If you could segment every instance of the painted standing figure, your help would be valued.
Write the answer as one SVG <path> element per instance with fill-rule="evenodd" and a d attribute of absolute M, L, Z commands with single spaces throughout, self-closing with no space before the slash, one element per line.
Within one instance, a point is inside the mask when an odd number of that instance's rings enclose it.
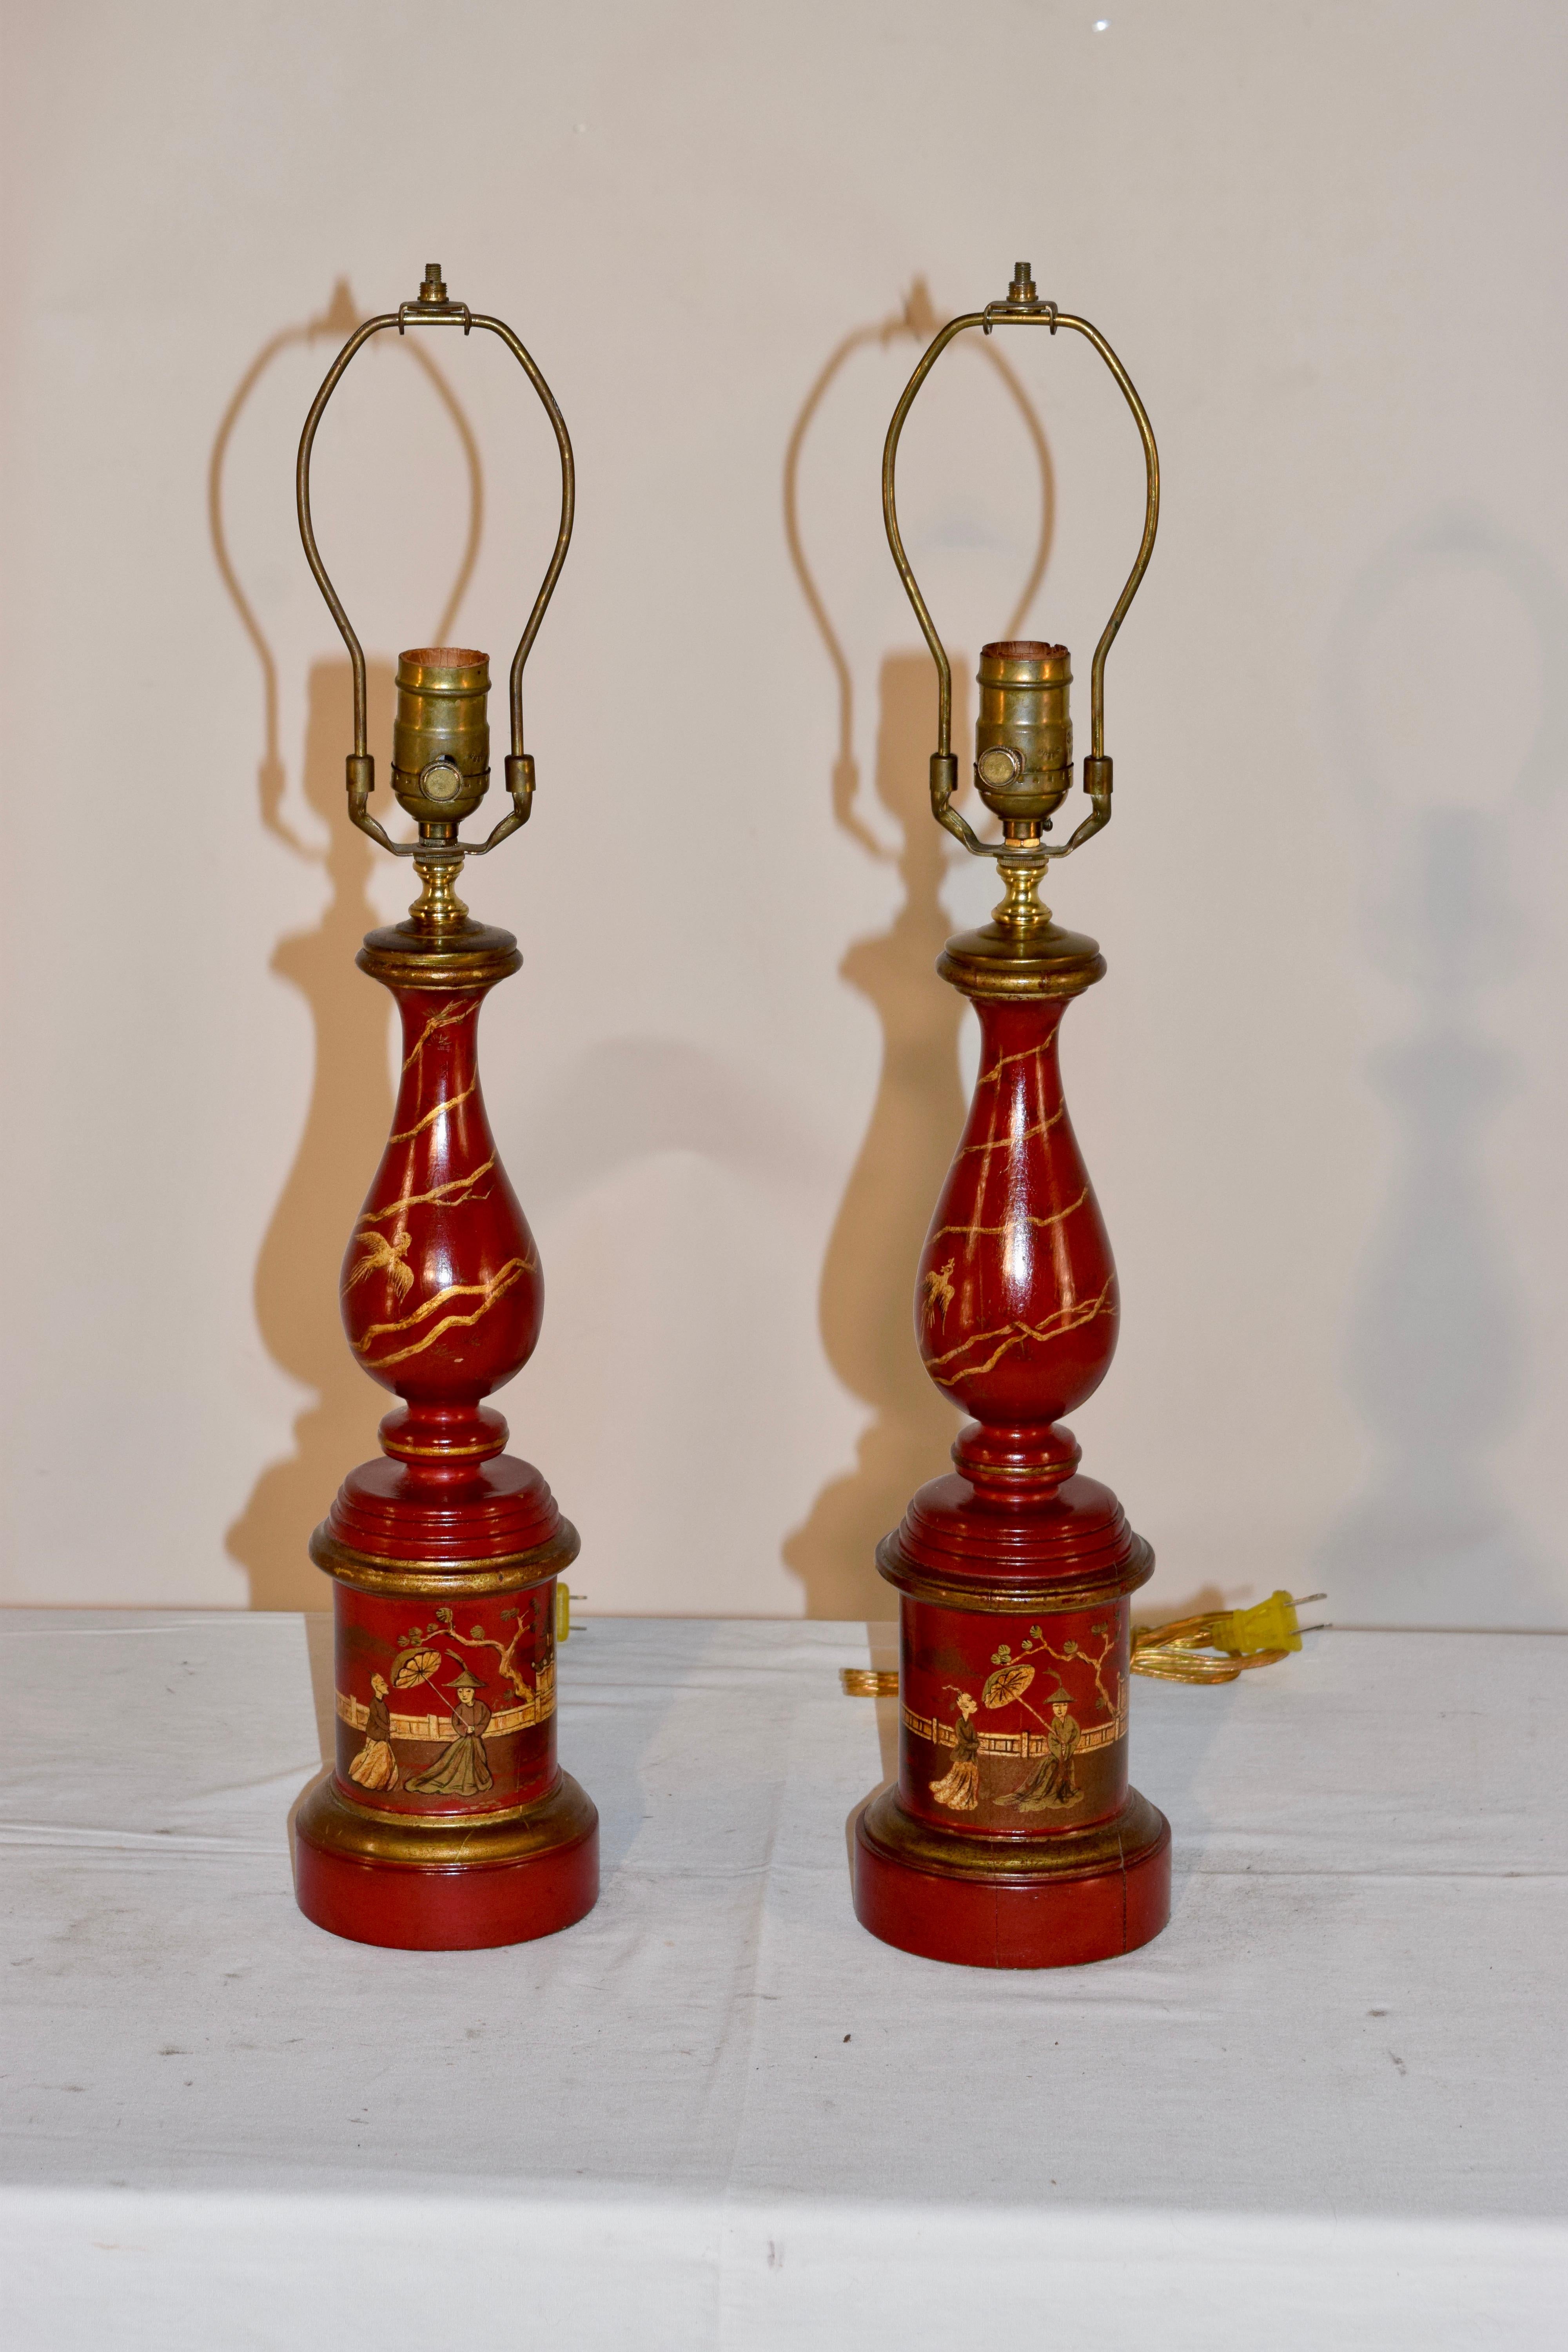
<path fill-rule="evenodd" d="M 943 1779 L 930 1784 L 931 1795 L 939 1804 L 955 1811 L 975 1810 L 980 1798 L 979 1734 L 973 1719 L 977 1712 L 977 1703 L 969 1693 L 961 1693 L 958 1698 L 959 1721 L 955 1728 L 954 1760 Z"/>
<path fill-rule="evenodd" d="M 1066 1693 L 1058 1693 L 1051 1701 L 1051 1719 L 1047 1728 L 1047 1752 L 1032 1776 L 1020 1788 L 1003 1796 L 998 1801 L 1023 1811 L 1071 1808 L 1080 1798 L 1074 1773 L 1075 1752 L 1080 1737 L 1080 1727 L 1069 1712 L 1070 1699 Z"/>
<path fill-rule="evenodd" d="M 451 1711 L 455 1737 L 427 1770 L 405 1782 L 409 1793 L 471 1796 L 489 1790 L 493 1784 L 483 1738 L 492 1712 L 477 1695 L 482 1685 L 467 1665 L 462 1665 L 454 1685 L 458 1699 Z"/>
<path fill-rule="evenodd" d="M 401 1779 L 391 1743 L 391 1720 L 388 1701 L 388 1684 L 379 1673 L 372 1675 L 372 1699 L 368 1708 L 365 1743 L 349 1763 L 349 1775 L 358 1785 L 372 1790 L 395 1790 Z"/>

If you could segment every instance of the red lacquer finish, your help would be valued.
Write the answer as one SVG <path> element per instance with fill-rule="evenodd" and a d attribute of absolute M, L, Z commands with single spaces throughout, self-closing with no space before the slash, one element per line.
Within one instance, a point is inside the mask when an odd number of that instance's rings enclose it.
<path fill-rule="evenodd" d="M 572 1841 L 536 1852 L 525 1861 L 482 1870 L 470 1863 L 448 1871 L 357 1863 L 300 1841 L 296 1860 L 296 1886 L 300 1907 L 315 1924 L 348 1940 L 401 1949 L 462 1949 L 492 1948 L 533 1940 L 572 1926 L 593 1908 L 599 1890 L 595 1830 L 580 1827 Z"/>
<path fill-rule="evenodd" d="M 1117 1338 L 1118 1292 L 1110 1244 L 1064 1101 L 1057 1050 L 1064 1003 L 1011 1004 L 982 1002 L 977 1006 L 982 1032 L 981 1066 L 966 1126 L 921 1255 L 917 1298 L 917 1337 L 929 1373 L 952 1402 L 987 1424 L 1048 1424 L 1086 1401 L 1109 1370 Z"/>
<path fill-rule="evenodd" d="M 1110 1244 L 1061 1094 L 1057 1038 L 1066 1003 L 1104 970 L 1092 943 L 1054 928 L 1016 938 L 995 926 L 952 942 L 940 968 L 977 1003 L 984 1042 L 971 1112 L 921 1256 L 915 1303 L 917 1342 L 935 1383 L 972 1416 L 952 1448 L 956 1471 L 922 1487 L 878 1553 L 880 1570 L 901 1592 L 900 1779 L 857 1820 L 854 1900 L 860 1921 L 885 1940 L 933 1959 L 991 1967 L 1069 1966 L 1130 1950 L 1160 1932 L 1169 1912 L 1169 1831 L 1161 1815 L 1127 1783 L 1129 1594 L 1151 1574 L 1153 1557 L 1106 1486 L 1076 1474 L 1080 1451 L 1060 1418 L 1092 1394 L 1108 1370 L 1117 1338 L 1118 1292 Z"/>
<path fill-rule="evenodd" d="M 1087 1827 L 1116 1817 L 1127 1800 L 1129 1604 L 1123 1597 L 1098 1610 L 1050 1612 L 1049 1620 L 984 1616 L 905 1600 L 900 1686 L 900 1800 L 907 1811 L 927 1826 L 1006 1840 L 1026 1828 Z"/>
<path fill-rule="evenodd" d="M 555 1749 L 555 1662 L 551 1586 L 539 1584 L 505 1596 L 484 1596 L 458 1613 L 448 1602 L 427 1608 L 363 1593 L 344 1584 L 336 1613 L 336 1773 L 341 1787 L 360 1806 L 390 1818 L 444 1820 L 458 1793 L 468 1798 L 475 1814 L 536 1803 L 551 1792 L 559 1778 Z M 478 1744 L 451 1752 L 464 1728 L 454 1722 L 454 1706 L 466 1710 L 464 1727 L 486 1713 Z"/>
<path fill-rule="evenodd" d="M 341 1278 L 342 1314 L 349 1340 L 364 1370 L 418 1410 L 462 1413 L 526 1365 L 538 1341 L 544 1290 L 534 1241 L 500 1160 L 479 1091 L 476 1028 L 484 989 L 396 989 L 405 1049 L 394 1128 L 345 1255 Z"/>
<path fill-rule="evenodd" d="M 470 924 L 432 948 L 400 929 L 371 934 L 359 961 L 395 992 L 402 1017 L 405 1052 L 392 1134 L 344 1256 L 340 1289 L 345 1332 L 363 1368 L 404 1401 L 380 1425 L 384 1456 L 351 1471 L 310 1549 L 335 1582 L 337 1749 L 335 1770 L 308 1795 L 297 1822 L 296 1885 L 300 1907 L 319 1925 L 359 1941 L 416 1948 L 454 1948 L 521 1941 L 567 1926 L 592 1907 L 598 1888 L 595 1810 L 555 1759 L 554 1579 L 575 1557 L 578 1540 L 536 1468 L 505 1454 L 506 1422 L 482 1399 L 526 1364 L 539 1338 L 543 1292 L 536 1245 L 499 1158 L 479 1091 L 476 1032 L 483 995 L 521 961 L 510 936 Z"/>

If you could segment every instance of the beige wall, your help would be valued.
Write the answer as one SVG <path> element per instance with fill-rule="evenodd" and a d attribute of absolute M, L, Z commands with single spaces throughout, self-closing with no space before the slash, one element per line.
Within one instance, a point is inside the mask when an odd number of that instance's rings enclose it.
<path fill-rule="evenodd" d="M 504 1406 L 585 1537 L 576 1583 L 598 1611 L 883 1613 L 868 1548 L 951 1435 L 908 1339 L 912 1261 L 958 1119 L 969 1039 L 930 964 L 944 930 L 994 895 L 921 814 L 933 689 L 879 531 L 878 451 L 922 319 L 999 295 L 1016 256 L 1111 336 L 1153 413 L 1168 482 L 1159 550 L 1108 677 L 1117 824 L 1058 877 L 1058 910 L 1103 940 L 1111 975 L 1068 1019 L 1067 1076 L 1125 1283 L 1121 1355 L 1078 1433 L 1161 1556 L 1158 1601 L 1327 1585 L 1342 1622 L 1568 1622 L 1560 1515 L 1568 1285 L 1563 893 L 1568 817 L 1562 227 L 1568 19 L 1557 6 L 1120 0 L 1087 5 L 797 0 L 791 6 L 9 0 L 4 336 L 6 1578 L 16 1599 L 289 1606 L 320 1600 L 303 1541 L 380 1409 L 336 1328 L 333 1272 L 390 1108 L 385 1004 L 351 961 L 359 931 L 400 908 L 406 884 L 342 819 L 345 664 L 293 534 L 290 467 L 301 415 L 348 317 L 410 296 L 427 257 L 531 343 L 567 412 L 581 466 L 580 532 L 530 675 L 542 796 L 530 833 L 470 876 L 476 910 L 518 930 L 528 963 L 485 1015 L 488 1096 L 552 1285 L 542 1345 Z M 319 443 L 320 532 L 370 651 L 384 751 L 390 660 L 439 625 L 505 656 L 550 537 L 550 443 L 500 351 L 444 339 L 359 362 Z M 906 438 L 908 537 L 955 655 L 1022 620 L 1087 656 L 1136 541 L 1140 473 L 1128 419 L 1087 352 L 1031 336 L 949 357 Z"/>

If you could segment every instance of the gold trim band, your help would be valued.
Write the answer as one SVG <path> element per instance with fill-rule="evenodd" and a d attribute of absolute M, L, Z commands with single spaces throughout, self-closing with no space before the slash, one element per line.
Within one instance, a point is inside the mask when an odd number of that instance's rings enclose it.
<path fill-rule="evenodd" d="M 1052 944 L 1071 942 L 1071 952 L 1030 955 L 1027 937 L 1014 940 L 995 927 L 958 935 L 949 940 L 935 966 L 939 975 L 970 999 L 994 1002 L 1068 1002 L 1083 993 L 1104 975 L 1107 966 L 1094 941 L 1051 928 L 1040 937 Z"/>
<path fill-rule="evenodd" d="M 498 1439 L 465 1444 L 420 1446 L 405 1445 L 395 1440 L 388 1444 L 384 1440 L 384 1448 L 392 1458 L 401 1460 L 425 1459 L 455 1460 L 494 1455 L 503 1452 L 508 1440 L 504 1435 Z"/>
<path fill-rule="evenodd" d="M 1153 1574 L 1154 1551 L 1145 1538 L 1133 1535 L 1131 1552 L 1121 1566 L 1078 1581 L 1038 1580 L 1032 1581 L 950 1581 L 916 1567 L 903 1555 L 896 1535 L 884 1538 L 875 1556 L 880 1576 L 910 1600 L 961 1612 L 1016 1615 L 1047 1610 L 1056 1612 L 1093 1608 L 1137 1590 Z"/>
<path fill-rule="evenodd" d="M 423 945 L 412 929 L 401 926 L 368 934 L 355 960 L 360 969 L 385 985 L 403 990 L 426 990 L 454 993 L 487 991 L 520 969 L 523 959 L 511 936 L 476 924 L 471 930 L 482 936 L 465 948 L 461 932 Z"/>
<path fill-rule="evenodd" d="M 552 1669 L 541 1672 L 534 1696 L 520 1705 L 493 1711 L 485 1727 L 485 1739 L 505 1737 L 548 1720 L 555 1712 L 556 1702 Z M 445 1743 L 458 1736 L 458 1728 L 450 1716 L 434 1712 L 420 1716 L 389 1714 L 390 1739 Z M 369 1708 L 365 1703 L 340 1691 L 335 1694 L 336 1717 L 353 1732 L 363 1733 L 369 1728 Z"/>
<path fill-rule="evenodd" d="M 298 1835 L 323 1853 L 369 1864 L 443 1870 L 507 1866 L 581 1842 L 594 1832 L 597 1818 L 594 1805 L 569 1774 L 562 1773 L 554 1789 L 533 1803 L 500 1811 L 429 1816 L 376 1811 L 355 1803 L 329 1772 L 307 1791 L 295 1818 Z"/>
<path fill-rule="evenodd" d="M 984 1754 L 1028 1759 L 1042 1757 L 1050 1752 L 1047 1734 L 1026 1731 L 1011 1734 L 982 1732 L 978 1735 L 979 1751 Z M 1125 1687 L 1117 1714 L 1110 1721 L 1081 1729 L 1073 1751 L 1076 1756 L 1116 1745 L 1128 1736 L 1128 1719 Z M 956 1727 L 932 1717 L 919 1716 L 906 1705 L 901 1710 L 901 1724 L 913 1735 L 939 1747 L 952 1748 L 956 1745 Z"/>
<path fill-rule="evenodd" d="M 563 1518 L 554 1538 L 530 1549 L 472 1561 L 401 1560 L 363 1553 L 333 1536 L 327 1522 L 319 1526 L 310 1538 L 310 1555 L 317 1566 L 339 1581 L 375 1597 L 450 1599 L 455 1595 L 474 1598 L 523 1590 L 549 1580 L 569 1568 L 580 1551 L 580 1538 L 573 1524 Z"/>
<path fill-rule="evenodd" d="M 337 1802 L 363 1820 L 379 1825 L 390 1823 L 426 1827 L 427 1833 L 441 1837 L 451 1832 L 466 1832 L 471 1828 L 498 1827 L 521 1819 L 538 1810 L 540 1799 L 529 1803 L 461 1812 L 447 1811 L 423 1812 L 374 1806 L 344 1795 L 341 1782 L 334 1780 L 331 1787 Z"/>
<path fill-rule="evenodd" d="M 933 1875 L 1017 1885 L 1095 1875 L 1131 1868 L 1159 1849 L 1170 1834 L 1163 1818 L 1140 1792 L 1131 1789 L 1119 1812 L 1101 1822 L 1049 1832 L 978 1835 L 918 1821 L 899 1804 L 895 1788 L 872 1798 L 858 1816 L 858 1833 L 876 1853 L 893 1862 Z"/>

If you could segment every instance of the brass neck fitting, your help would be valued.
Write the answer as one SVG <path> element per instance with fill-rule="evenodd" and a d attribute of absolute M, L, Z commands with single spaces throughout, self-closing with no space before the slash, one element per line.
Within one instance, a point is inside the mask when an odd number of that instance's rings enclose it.
<path fill-rule="evenodd" d="M 455 887 L 461 866 L 461 851 L 457 856 L 438 862 L 416 855 L 413 866 L 423 886 L 419 898 L 409 907 L 410 920 L 416 930 L 433 937 L 462 929 L 468 918 L 468 907 L 456 894 Z"/>
<path fill-rule="evenodd" d="M 1005 884 L 1005 897 L 993 910 L 993 919 L 1005 932 L 1021 936 L 1049 926 L 1053 911 L 1040 901 L 1037 893 L 1047 869 L 1043 856 L 1012 857 L 1005 850 L 997 861 L 998 872 Z"/>

